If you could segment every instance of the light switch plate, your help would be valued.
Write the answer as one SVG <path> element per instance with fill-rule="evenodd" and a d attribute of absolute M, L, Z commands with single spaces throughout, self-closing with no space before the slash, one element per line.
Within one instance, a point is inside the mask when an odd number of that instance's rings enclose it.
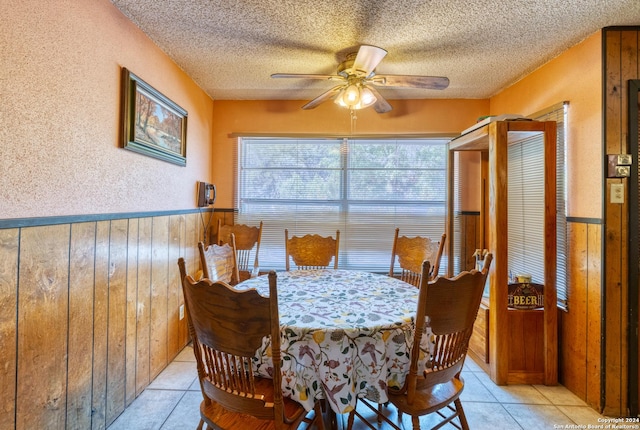
<path fill-rule="evenodd" d="M 624 184 L 611 184 L 610 202 L 616 204 L 623 204 L 624 202 Z"/>
<path fill-rule="evenodd" d="M 184 304 L 179 306 L 179 320 L 185 319 L 184 318 Z"/>

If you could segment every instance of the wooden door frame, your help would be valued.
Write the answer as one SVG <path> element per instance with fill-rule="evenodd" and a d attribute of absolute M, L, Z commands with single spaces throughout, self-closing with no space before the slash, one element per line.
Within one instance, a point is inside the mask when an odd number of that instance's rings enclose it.
<path fill-rule="evenodd" d="M 628 120 L 629 149 L 632 156 L 632 166 L 629 181 L 629 237 L 628 308 L 628 319 L 629 323 L 628 338 L 628 381 L 628 406 L 631 417 L 639 414 L 638 404 L 640 385 L 638 367 L 639 350 L 638 335 L 639 317 L 638 309 L 640 305 L 639 300 L 640 252 L 639 246 L 640 236 L 640 222 L 639 217 L 634 215 L 640 214 L 639 199 L 640 188 L 638 179 L 640 174 L 638 160 L 640 156 L 639 127 L 639 110 L 638 105 L 640 94 L 640 79 L 628 80 L 629 95 Z"/>

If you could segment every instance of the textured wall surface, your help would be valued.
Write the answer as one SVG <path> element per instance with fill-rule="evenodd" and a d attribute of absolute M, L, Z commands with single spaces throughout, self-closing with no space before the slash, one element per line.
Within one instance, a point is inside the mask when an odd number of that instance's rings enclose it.
<path fill-rule="evenodd" d="M 57 0 L 28 0 L 3 8 L 3 23 L 0 27 L 0 50 L 2 61 L 0 75 L 0 219 L 64 215 L 186 209 L 195 207 L 195 185 L 198 180 L 210 181 L 212 100 L 136 27 L 107 0 L 85 1 Z M 119 148 L 120 112 L 120 67 L 127 68 L 188 111 L 187 144 L 187 167 L 182 167 Z"/>
<path fill-rule="evenodd" d="M 567 153 L 567 215 L 573 217 L 601 218 L 602 214 L 602 99 L 601 32 L 598 32 L 491 99 L 491 114 L 514 113 L 528 115 L 564 101 L 569 101 L 568 118 L 566 122 Z"/>

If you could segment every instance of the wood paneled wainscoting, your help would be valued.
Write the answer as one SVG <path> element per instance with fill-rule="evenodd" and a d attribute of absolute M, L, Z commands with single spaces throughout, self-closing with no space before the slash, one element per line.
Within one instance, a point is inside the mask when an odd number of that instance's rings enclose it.
<path fill-rule="evenodd" d="M 558 310 L 559 344 L 559 381 L 593 408 L 600 412 L 604 406 L 602 402 L 602 343 L 601 338 L 602 320 L 602 272 L 601 263 L 602 241 L 602 221 L 598 219 L 567 218 L 567 310 Z"/>
<path fill-rule="evenodd" d="M 197 242 L 202 238 L 211 212 L 190 210 L 166 213 L 87 216 L 17 220 L 0 220 L 0 428 L 105 429 L 172 360 L 189 341 L 186 320 L 179 317 L 183 299 L 177 264 L 178 257 L 186 258 L 190 274 L 199 269 Z"/>

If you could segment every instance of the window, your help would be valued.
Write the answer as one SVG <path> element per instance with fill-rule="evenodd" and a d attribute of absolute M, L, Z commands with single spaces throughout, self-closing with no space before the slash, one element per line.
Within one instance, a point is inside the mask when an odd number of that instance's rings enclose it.
<path fill-rule="evenodd" d="M 264 223 L 260 255 L 261 269 L 284 269 L 284 228 L 289 229 L 290 236 L 311 233 L 335 236 L 336 230 L 340 230 L 340 251 L 339 264 L 341 268 L 366 270 L 386 273 L 389 268 L 394 229 L 399 226 L 401 234 L 409 236 L 420 235 L 439 240 L 445 228 L 447 139 L 346 139 L 241 138 L 238 149 L 238 187 L 236 191 L 237 222 L 248 224 Z M 446 270 L 446 261 L 442 261 L 441 270 Z"/>

